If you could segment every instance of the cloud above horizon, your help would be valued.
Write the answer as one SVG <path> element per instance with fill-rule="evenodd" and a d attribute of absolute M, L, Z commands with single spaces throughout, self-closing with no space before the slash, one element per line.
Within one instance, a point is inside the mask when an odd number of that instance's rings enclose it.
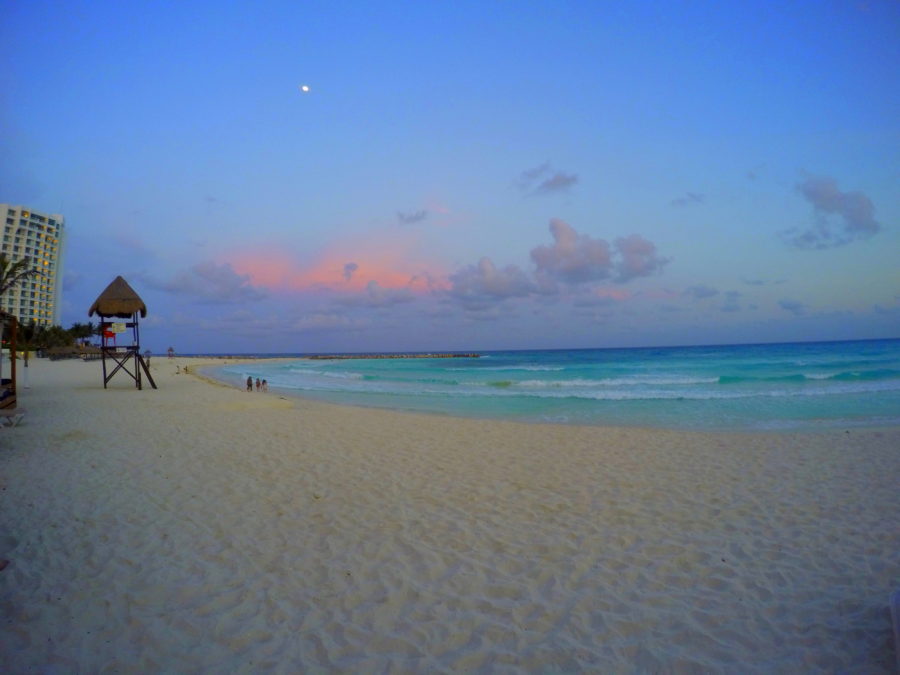
<path fill-rule="evenodd" d="M 741 282 L 746 285 L 760 287 L 770 285 L 782 285 L 788 282 L 786 278 L 771 279 L 755 278 L 741 278 Z"/>
<path fill-rule="evenodd" d="M 611 278 L 615 281 L 624 283 L 634 278 L 651 275 L 660 271 L 670 260 L 657 256 L 655 244 L 636 234 L 617 238 L 613 246 L 603 239 L 596 239 L 584 234 L 580 234 L 567 223 L 559 219 L 551 219 L 549 228 L 555 244 L 538 246 L 531 251 L 531 258 L 535 265 L 539 277 L 546 277 L 568 284 L 579 284 Z"/>
<path fill-rule="evenodd" d="M 414 224 L 422 222 L 427 219 L 429 212 L 426 210 L 422 209 L 412 212 L 404 212 L 398 211 L 396 215 L 398 220 L 401 224 Z"/>
<path fill-rule="evenodd" d="M 814 225 L 806 230 L 798 233 L 798 228 L 789 229 L 782 233 L 783 238 L 790 244 L 798 248 L 809 249 L 822 249 L 845 245 L 857 240 L 871 237 L 882 228 L 875 219 L 873 202 L 863 193 L 858 191 L 842 192 L 833 178 L 827 177 L 809 177 L 796 186 L 797 190 L 813 208 Z"/>
<path fill-rule="evenodd" d="M 176 273 L 171 280 L 162 282 L 149 277 L 143 279 L 150 287 L 167 292 L 187 294 L 202 302 L 209 303 L 238 303 L 256 301 L 266 298 L 266 293 L 250 284 L 250 275 L 236 273 L 229 263 L 218 265 L 213 262 L 201 262 L 188 269 Z"/>
<path fill-rule="evenodd" d="M 554 171 L 548 161 L 540 165 L 522 172 L 516 182 L 519 189 L 529 195 L 547 195 L 567 191 L 578 182 L 578 176 L 561 171 Z"/>
<path fill-rule="evenodd" d="M 555 244 L 539 246 L 533 249 L 530 254 L 539 274 L 543 274 L 565 283 L 575 284 L 606 279 L 610 276 L 613 265 L 610 244 L 604 240 L 577 233 L 570 225 L 559 219 L 551 219 L 549 228 Z"/>
<path fill-rule="evenodd" d="M 482 257 L 477 264 L 465 266 L 449 276 L 450 287 L 446 295 L 460 302 L 468 309 L 481 310 L 498 301 L 531 296 L 552 297 L 567 289 L 581 293 L 577 288 L 590 288 L 590 284 L 606 280 L 621 283 L 660 272 L 668 260 L 659 256 L 653 243 L 637 234 L 617 238 L 612 246 L 604 240 L 580 233 L 563 220 L 554 218 L 549 222 L 549 230 L 554 240 L 554 244 L 538 246 L 531 250 L 530 257 L 534 267 L 533 272 L 528 272 L 514 264 L 499 269 L 489 257 Z M 631 297 L 628 292 L 594 288 L 590 296 L 579 296 L 577 302 L 584 304 L 599 304 Z"/>
<path fill-rule="evenodd" d="M 723 304 L 720 308 L 722 312 L 731 313 L 741 311 L 742 307 L 741 302 L 742 292 L 732 290 L 725 293 L 725 299 Z"/>
<path fill-rule="evenodd" d="M 409 288 L 383 288 L 377 281 L 373 280 L 368 282 L 362 294 L 341 298 L 336 301 L 340 304 L 350 306 L 385 307 L 406 303 L 413 302 L 415 297 Z"/>
<path fill-rule="evenodd" d="M 192 315 L 180 314 L 173 318 L 172 324 L 176 326 L 189 327 L 213 333 L 239 334 L 258 339 L 262 335 L 276 335 L 293 336 L 305 333 L 325 333 L 339 331 L 358 331 L 366 329 L 372 323 L 366 318 L 356 318 L 333 312 L 312 310 L 300 313 L 292 317 L 286 317 L 282 314 L 273 312 L 262 314 L 255 312 L 241 310 L 213 318 L 199 318 Z"/>
<path fill-rule="evenodd" d="M 85 276 L 78 272 L 71 272 L 67 271 L 63 276 L 62 281 L 62 287 L 64 292 L 69 292 L 77 288 Z"/>
<path fill-rule="evenodd" d="M 361 235 L 337 238 L 326 247 L 305 252 L 304 258 L 292 255 L 291 249 L 287 246 L 250 248 L 230 254 L 227 258 L 235 270 L 248 276 L 254 285 L 278 292 L 300 293 L 305 292 L 334 291 L 342 293 L 350 291 L 365 291 L 367 284 L 374 280 L 383 288 L 410 288 L 414 291 L 424 292 L 445 277 L 445 267 L 438 259 L 427 254 L 419 245 L 419 231 L 415 228 L 392 228 L 381 229 Z"/>
<path fill-rule="evenodd" d="M 705 195 L 698 193 L 690 192 L 686 192 L 685 196 L 674 199 L 669 204 L 676 207 L 684 207 L 692 205 L 697 205 L 705 203 Z"/>
<path fill-rule="evenodd" d="M 620 255 L 620 259 L 616 265 L 617 273 L 615 280 L 623 283 L 635 278 L 653 275 L 660 272 L 671 259 L 658 257 L 655 244 L 637 234 L 633 234 L 626 237 L 616 239 L 615 246 Z"/>
<path fill-rule="evenodd" d="M 687 288 L 683 293 L 683 295 L 696 300 L 709 298 L 718 295 L 719 291 L 717 289 L 704 285 L 696 285 Z"/>
<path fill-rule="evenodd" d="M 778 302 L 780 307 L 796 316 L 802 315 L 806 313 L 806 306 L 804 303 L 790 299 L 783 299 Z"/>
<path fill-rule="evenodd" d="M 490 258 L 482 257 L 476 265 L 469 265 L 450 275 L 451 288 L 448 292 L 451 297 L 470 307 L 480 306 L 490 299 L 494 301 L 527 296 L 535 290 L 535 285 L 519 267 L 511 264 L 499 270 Z"/>
<path fill-rule="evenodd" d="M 585 293 L 578 295 L 572 304 L 576 307 L 590 307 L 607 306 L 630 299 L 632 295 L 629 291 L 618 288 L 595 287 L 589 290 Z"/>

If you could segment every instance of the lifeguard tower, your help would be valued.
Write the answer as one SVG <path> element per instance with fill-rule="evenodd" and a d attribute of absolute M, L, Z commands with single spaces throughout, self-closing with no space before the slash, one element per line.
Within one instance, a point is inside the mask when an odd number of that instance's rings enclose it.
<path fill-rule="evenodd" d="M 121 370 L 133 379 L 137 388 L 142 390 L 142 371 L 153 388 L 157 388 L 140 351 L 139 326 L 139 317 L 146 317 L 147 311 L 146 306 L 140 297 L 121 276 L 117 276 L 100 295 L 88 311 L 89 317 L 96 313 L 100 318 L 100 330 L 102 338 L 101 352 L 103 367 L 104 389 L 116 373 Z M 107 360 L 111 361 L 112 371 L 108 370 Z M 113 321 L 113 319 L 125 319 L 126 321 Z"/>

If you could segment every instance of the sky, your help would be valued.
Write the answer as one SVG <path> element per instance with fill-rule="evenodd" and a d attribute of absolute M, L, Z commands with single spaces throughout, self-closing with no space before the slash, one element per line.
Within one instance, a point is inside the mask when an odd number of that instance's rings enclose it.
<path fill-rule="evenodd" d="M 142 347 L 186 353 L 283 353 L 624 347 L 900 337 L 900 4 L 897 0 L 768 2 L 265 2 L 0 1 L 0 201 L 66 217 L 62 325 L 88 321 L 87 309 L 117 274 L 124 277 L 149 307 L 141 325 Z"/>

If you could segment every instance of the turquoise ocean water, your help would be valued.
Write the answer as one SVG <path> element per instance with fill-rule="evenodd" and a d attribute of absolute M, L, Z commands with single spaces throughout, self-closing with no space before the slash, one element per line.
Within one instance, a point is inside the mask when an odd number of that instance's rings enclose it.
<path fill-rule="evenodd" d="M 295 395 L 345 404 L 420 411 L 458 416 L 572 424 L 616 425 L 706 430 L 803 430 L 900 425 L 900 340 L 866 341 L 725 346 L 482 352 L 481 358 L 376 359 L 260 361 L 207 369 L 207 374 L 242 388 L 247 376 L 268 380 L 270 394 Z"/>

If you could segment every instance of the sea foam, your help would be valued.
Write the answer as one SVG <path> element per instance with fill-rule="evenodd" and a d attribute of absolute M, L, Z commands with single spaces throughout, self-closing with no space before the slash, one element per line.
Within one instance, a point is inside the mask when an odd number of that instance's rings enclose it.
<path fill-rule="evenodd" d="M 900 417 L 900 340 L 637 349 L 564 350 L 489 352 L 478 358 L 365 359 L 271 362 L 261 360 L 217 369 L 217 375 L 238 385 L 249 376 L 268 379 L 270 388 L 342 403 L 462 415 L 587 424 L 627 424 L 689 428 L 759 429 L 764 428 L 826 428 L 833 424 L 864 427 Z"/>

